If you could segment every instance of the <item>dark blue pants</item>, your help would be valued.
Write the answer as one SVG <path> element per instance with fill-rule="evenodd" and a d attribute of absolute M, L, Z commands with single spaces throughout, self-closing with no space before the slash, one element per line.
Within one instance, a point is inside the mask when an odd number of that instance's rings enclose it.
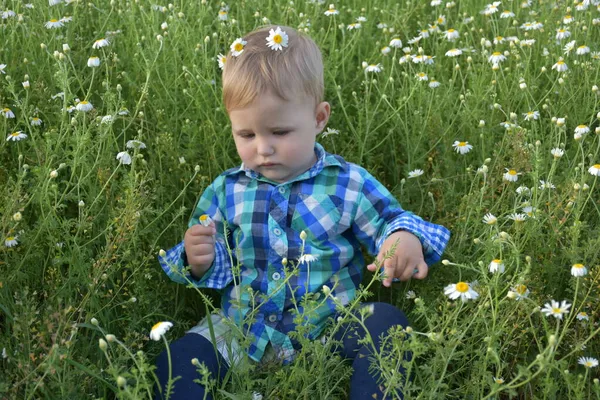
<path fill-rule="evenodd" d="M 195 357 L 211 371 L 211 378 L 223 379 L 228 370 L 227 364 L 209 341 L 199 334 L 189 333 L 170 344 L 172 371 L 172 377 L 181 376 L 173 385 L 173 395 L 169 398 L 173 400 L 184 399 L 203 399 L 205 391 L 203 386 L 192 381 L 201 378 L 190 360 Z M 362 326 L 355 323 L 351 323 L 336 331 L 333 336 L 334 340 L 339 341 L 342 345 L 334 350 L 343 357 L 352 361 L 353 372 L 350 384 L 350 400 L 383 399 L 383 394 L 378 385 L 379 373 L 370 374 L 369 370 L 372 348 L 358 343 L 359 339 L 365 335 Z M 373 303 L 364 303 L 363 306 L 374 305 L 374 313 L 365 319 L 364 323 L 372 338 L 379 353 L 381 347 L 380 338 L 382 334 L 386 334 L 389 328 L 396 325 L 408 326 L 408 320 L 402 311 L 387 303 L 377 302 Z M 157 360 L 157 376 L 164 391 L 168 377 L 168 359 L 166 351 L 162 351 Z M 405 352 L 404 359 L 410 360 L 411 354 Z M 396 393 L 394 398 L 403 398 L 401 393 Z M 157 392 L 156 400 L 163 397 Z M 212 395 L 208 393 L 206 399 L 212 399 Z M 399 372 L 404 375 L 404 369 L 400 368 Z"/>

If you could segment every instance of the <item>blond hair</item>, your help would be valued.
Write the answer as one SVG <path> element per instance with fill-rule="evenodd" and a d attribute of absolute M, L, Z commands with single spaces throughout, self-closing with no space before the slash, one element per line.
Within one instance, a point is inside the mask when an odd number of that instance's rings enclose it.
<path fill-rule="evenodd" d="M 317 44 L 309 37 L 289 27 L 279 26 L 288 36 L 288 46 L 280 50 L 273 50 L 267 46 L 267 39 L 270 29 L 276 29 L 276 26 L 267 26 L 256 30 L 246 35 L 243 39 L 247 42 L 242 53 L 236 57 L 229 52 L 227 56 L 222 76 L 223 92 L 223 100 L 226 110 L 230 110 L 247 106 L 259 95 L 271 89 L 277 96 L 285 100 L 291 100 L 292 96 L 303 94 L 315 100 L 315 105 L 320 103 L 323 99 L 324 85 L 322 56 Z"/>

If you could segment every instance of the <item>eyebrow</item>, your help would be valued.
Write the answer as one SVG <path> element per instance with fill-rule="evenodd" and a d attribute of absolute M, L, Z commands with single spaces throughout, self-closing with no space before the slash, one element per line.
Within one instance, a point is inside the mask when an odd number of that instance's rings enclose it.
<path fill-rule="evenodd" d="M 267 130 L 272 131 L 289 131 L 293 129 L 293 127 L 287 126 L 276 126 L 272 127 L 268 127 Z M 243 129 L 237 130 L 233 129 L 233 132 L 236 134 L 255 133 L 253 130 L 249 129 Z"/>

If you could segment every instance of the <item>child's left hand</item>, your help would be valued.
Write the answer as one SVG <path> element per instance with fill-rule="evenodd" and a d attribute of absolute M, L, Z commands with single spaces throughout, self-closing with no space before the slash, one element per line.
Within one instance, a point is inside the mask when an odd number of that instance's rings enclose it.
<path fill-rule="evenodd" d="M 424 260 L 423 252 L 421 243 L 418 237 L 407 231 L 398 231 L 391 234 L 384 242 L 377 257 L 379 261 L 383 260 L 385 254 L 398 239 L 399 241 L 394 254 L 388 259 L 384 261 L 383 265 L 386 278 L 382 282 L 383 286 L 390 287 L 394 278 L 398 278 L 402 281 L 407 281 L 414 277 L 418 279 L 424 279 L 428 273 L 428 267 Z M 367 266 L 369 271 L 375 272 L 377 268 L 374 263 Z M 416 268 L 418 273 L 413 273 Z"/>

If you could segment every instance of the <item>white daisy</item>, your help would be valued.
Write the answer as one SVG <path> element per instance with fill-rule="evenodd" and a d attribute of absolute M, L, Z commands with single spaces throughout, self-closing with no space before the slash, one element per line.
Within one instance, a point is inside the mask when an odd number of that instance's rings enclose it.
<path fill-rule="evenodd" d="M 42 125 L 43 121 L 40 118 L 36 117 L 32 117 L 30 123 L 33 126 L 38 126 Z"/>
<path fill-rule="evenodd" d="M 289 39 L 287 33 L 278 26 L 275 30 L 270 29 L 268 37 L 266 38 L 267 46 L 273 50 L 277 51 L 278 50 L 282 50 L 283 48 L 288 46 L 288 41 Z"/>
<path fill-rule="evenodd" d="M 534 120 L 538 120 L 540 115 L 539 111 L 530 111 L 528 112 L 523 114 L 525 120 L 529 121 Z"/>
<path fill-rule="evenodd" d="M 93 109 L 93 105 L 89 102 L 84 100 L 84 101 L 79 102 L 75 107 L 77 111 L 83 112 L 87 112 Z"/>
<path fill-rule="evenodd" d="M 366 72 L 372 72 L 377 73 L 381 72 L 382 68 L 381 64 L 377 63 L 379 64 L 372 64 L 368 65 L 365 69 Z"/>
<path fill-rule="evenodd" d="M 135 139 L 127 141 L 126 146 L 127 148 L 132 149 L 145 149 L 146 147 L 145 143 L 142 142 L 142 141 Z"/>
<path fill-rule="evenodd" d="M 512 11 L 506 10 L 500 14 L 500 18 L 510 18 L 515 17 L 515 15 Z"/>
<path fill-rule="evenodd" d="M 241 55 L 244 50 L 244 46 L 248 43 L 246 41 L 241 38 L 237 38 L 231 45 L 230 48 L 232 56 L 239 57 L 237 56 Z"/>
<path fill-rule="evenodd" d="M 159 341 L 164 334 L 173 326 L 173 323 L 165 321 L 161 322 L 159 322 L 154 325 L 151 329 L 150 335 L 149 335 L 151 339 L 155 341 Z"/>
<path fill-rule="evenodd" d="M 213 221 L 209 215 L 205 214 L 204 214 L 199 217 L 199 222 L 202 226 L 206 227 L 210 226 L 210 225 Z"/>
<path fill-rule="evenodd" d="M 217 57 L 218 65 L 221 70 L 223 70 L 226 62 L 227 61 L 227 57 L 224 55 L 220 53 Z"/>
<path fill-rule="evenodd" d="M 416 293 L 414 291 L 410 290 L 406 293 L 405 298 L 411 300 L 416 298 Z"/>
<path fill-rule="evenodd" d="M 581 321 L 582 320 L 589 320 L 589 317 L 587 313 L 582 311 L 577 314 L 576 318 Z"/>
<path fill-rule="evenodd" d="M 526 215 L 531 218 L 535 218 L 535 214 L 537 210 L 537 208 L 530 206 L 527 206 L 523 207 L 523 210 Z"/>
<path fill-rule="evenodd" d="M 108 46 L 111 43 L 106 38 L 102 38 L 95 41 L 92 46 L 93 49 L 97 49 Z"/>
<path fill-rule="evenodd" d="M 391 48 L 389 46 L 385 46 L 380 49 L 382 50 L 380 50 L 383 55 L 386 55 L 390 53 L 391 52 Z"/>
<path fill-rule="evenodd" d="M 528 288 L 525 285 L 521 284 L 517 284 L 516 286 L 512 287 L 510 291 L 508 293 L 509 297 L 517 300 L 521 300 L 528 297 L 528 296 L 530 292 Z"/>
<path fill-rule="evenodd" d="M 557 318 L 562 320 L 562 315 L 568 313 L 571 306 L 565 299 L 559 304 L 556 300 L 551 300 L 551 303 L 546 303 L 544 307 L 540 311 L 547 316 L 551 315 Z"/>
<path fill-rule="evenodd" d="M 65 25 L 64 24 L 62 21 L 56 19 L 52 19 L 45 23 L 45 27 L 48 29 L 56 29 L 61 27 Z"/>
<path fill-rule="evenodd" d="M 490 262 L 490 263 L 488 267 L 490 273 L 496 273 L 494 272 L 504 273 L 505 269 L 505 265 L 503 263 L 501 259 L 495 259 Z"/>
<path fill-rule="evenodd" d="M 415 75 L 415 79 L 416 77 L 418 81 L 427 81 L 429 79 L 426 73 L 424 72 L 420 72 L 416 74 Z"/>
<path fill-rule="evenodd" d="M 493 225 L 497 223 L 497 217 L 490 213 L 487 213 L 487 215 L 486 213 L 481 221 L 488 225 Z"/>
<path fill-rule="evenodd" d="M 6 72 L 4 71 L 6 67 L 6 64 L 0 64 L 0 74 L 6 74 Z"/>
<path fill-rule="evenodd" d="M 564 28 L 562 28 L 555 30 L 557 31 L 556 36 L 556 40 L 560 40 L 565 39 L 571 36 L 571 34 L 568 30 Z"/>
<path fill-rule="evenodd" d="M 87 66 L 92 68 L 100 66 L 100 61 L 99 57 L 95 56 L 90 56 L 92 57 L 89 57 L 87 62 Z"/>
<path fill-rule="evenodd" d="M 444 54 L 448 57 L 455 57 L 463 54 L 462 50 L 457 48 L 454 48 L 449 50 Z"/>
<path fill-rule="evenodd" d="M 300 264 L 306 263 L 306 264 L 310 265 L 311 262 L 314 262 L 318 260 L 318 255 L 304 254 L 298 260 Z"/>
<path fill-rule="evenodd" d="M 489 55 L 488 61 L 493 64 L 498 64 L 506 60 L 506 57 L 500 52 L 494 52 L 490 57 Z"/>
<path fill-rule="evenodd" d="M 503 175 L 503 179 L 507 181 L 513 182 L 517 182 L 519 174 L 520 176 L 521 174 L 522 173 L 518 173 L 515 169 L 511 169 L 505 168 L 506 172 Z"/>
<path fill-rule="evenodd" d="M 15 114 L 13 113 L 11 109 L 7 108 L 3 108 L 0 112 L 1 115 L 8 119 L 9 118 L 15 118 Z"/>
<path fill-rule="evenodd" d="M 578 55 L 584 55 L 590 53 L 590 49 L 588 46 L 582 45 L 577 48 L 576 53 Z"/>
<path fill-rule="evenodd" d="M 429 87 L 432 88 L 436 88 L 440 86 L 441 84 L 437 80 L 433 79 L 431 79 L 431 81 L 429 83 Z"/>
<path fill-rule="evenodd" d="M 540 184 L 539 188 L 540 190 L 549 189 L 555 189 L 555 184 L 554 186 L 551 182 L 547 182 L 543 180 L 539 180 Z"/>
<path fill-rule="evenodd" d="M 444 289 L 444 294 L 448 296 L 452 300 L 458 299 L 460 297 L 463 302 L 471 299 L 474 300 L 480 295 L 474 290 L 473 290 L 469 284 L 465 282 L 457 282 L 459 283 L 447 285 Z"/>
<path fill-rule="evenodd" d="M 551 150 L 551 154 L 555 157 L 553 158 L 559 158 L 563 156 L 564 154 L 564 150 L 560 148 L 554 148 Z"/>
<path fill-rule="evenodd" d="M 508 215 L 508 218 L 512 220 L 517 223 L 525 221 L 527 219 L 527 215 L 523 213 L 512 213 Z"/>
<path fill-rule="evenodd" d="M 552 66 L 552 69 L 554 69 L 559 72 L 563 72 L 568 70 L 568 67 L 566 63 L 561 59 L 559 59 L 559 61 Z"/>
<path fill-rule="evenodd" d="M 459 38 L 460 35 L 458 31 L 454 29 L 448 29 L 448 30 L 443 33 L 448 41 L 453 41 Z"/>
<path fill-rule="evenodd" d="M 326 131 L 321 134 L 321 137 L 326 137 L 333 134 L 338 135 L 340 134 L 339 130 L 331 128 L 328 127 L 327 129 L 326 127 Z"/>
<path fill-rule="evenodd" d="M 577 263 L 572 265 L 571 270 L 571 275 L 575 277 L 579 277 L 584 276 L 586 275 L 588 271 L 586 267 L 582 264 L 581 263 Z"/>
<path fill-rule="evenodd" d="M 339 13 L 339 11 L 335 9 L 335 8 L 334 4 L 330 4 L 328 10 L 323 13 L 327 16 L 338 15 Z"/>
<path fill-rule="evenodd" d="M 347 30 L 354 30 L 359 29 L 363 26 L 361 24 L 357 22 L 358 23 L 352 23 L 347 26 Z"/>
<path fill-rule="evenodd" d="M 600 164 L 593 164 L 588 170 L 589 173 L 595 176 L 600 176 Z"/>
<path fill-rule="evenodd" d="M 114 120 L 113 116 L 111 115 L 106 115 L 101 118 L 101 124 L 111 124 Z"/>
<path fill-rule="evenodd" d="M 574 18 L 570 15 L 565 15 L 563 18 L 563 23 L 565 24 L 569 24 L 574 21 Z"/>
<path fill-rule="evenodd" d="M 23 133 L 23 131 L 15 131 L 17 132 L 13 132 L 7 136 L 6 141 L 18 141 L 23 140 L 27 138 L 27 134 Z"/>
<path fill-rule="evenodd" d="M 15 246 L 18 245 L 18 240 L 17 242 L 18 236 L 9 236 L 5 238 L 5 246 L 10 248 Z"/>
<path fill-rule="evenodd" d="M 581 135 L 589 133 L 590 130 L 588 126 L 586 125 L 580 124 L 582 125 L 578 125 L 575 129 L 575 133 Z"/>
<path fill-rule="evenodd" d="M 465 141 L 454 141 L 453 146 L 457 153 L 463 154 L 463 155 L 468 153 L 473 147 L 472 145 Z"/>
<path fill-rule="evenodd" d="M 409 172 L 408 174 L 408 178 L 415 178 L 420 176 L 423 175 L 424 171 L 420 169 L 416 169 L 414 170 Z"/>
<path fill-rule="evenodd" d="M 586 367 L 587 368 L 591 368 L 596 367 L 600 364 L 599 363 L 598 359 L 590 357 L 581 357 L 578 359 L 578 363 Z"/>
<path fill-rule="evenodd" d="M 397 48 L 401 48 L 402 46 L 402 41 L 398 38 L 394 38 L 390 41 L 389 45 L 390 47 Z"/>
<path fill-rule="evenodd" d="M 120 161 L 120 163 L 126 165 L 130 165 L 132 161 L 132 159 L 130 155 L 127 151 L 122 151 L 124 152 L 119 152 L 116 157 L 116 159 Z"/>
<path fill-rule="evenodd" d="M 218 13 L 218 19 L 221 21 L 227 21 L 228 19 L 228 14 L 227 10 L 221 9 Z"/>

